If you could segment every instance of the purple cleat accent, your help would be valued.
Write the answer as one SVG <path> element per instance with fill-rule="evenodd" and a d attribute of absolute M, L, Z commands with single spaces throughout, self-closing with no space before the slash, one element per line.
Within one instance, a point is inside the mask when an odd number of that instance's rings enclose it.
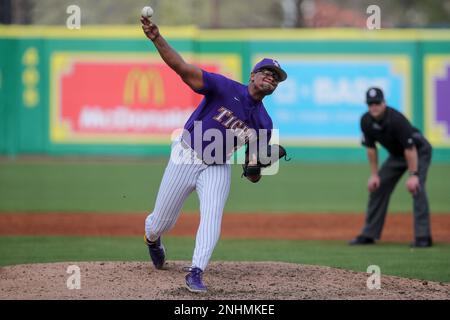
<path fill-rule="evenodd" d="M 202 280 L 202 276 L 203 272 L 200 268 L 194 267 L 188 267 L 190 268 L 185 268 L 182 270 L 190 272 L 185 276 L 187 289 L 192 292 L 201 293 L 206 292 L 207 290 L 206 286 L 203 284 Z"/>
<path fill-rule="evenodd" d="M 145 235 L 144 238 L 147 245 L 151 259 L 156 269 L 163 269 L 163 267 L 165 263 L 165 249 L 162 243 L 161 244 L 161 239 L 160 237 L 154 242 L 149 241 L 146 237 Z"/>

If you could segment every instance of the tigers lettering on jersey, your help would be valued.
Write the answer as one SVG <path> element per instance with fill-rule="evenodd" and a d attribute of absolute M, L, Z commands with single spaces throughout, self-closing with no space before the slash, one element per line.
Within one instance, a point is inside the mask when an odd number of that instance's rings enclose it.
<path fill-rule="evenodd" d="M 255 141 L 255 130 L 249 130 L 250 128 L 245 122 L 241 120 L 230 110 L 224 107 L 221 107 L 217 110 L 218 114 L 212 118 L 223 125 L 226 129 L 230 129 L 237 138 L 241 140 L 245 143 L 249 141 Z"/>

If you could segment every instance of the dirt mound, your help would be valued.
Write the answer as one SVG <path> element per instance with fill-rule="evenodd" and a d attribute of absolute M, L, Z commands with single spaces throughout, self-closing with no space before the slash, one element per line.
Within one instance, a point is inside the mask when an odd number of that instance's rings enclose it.
<path fill-rule="evenodd" d="M 195 294 L 188 292 L 184 285 L 184 274 L 181 267 L 189 265 L 189 262 L 169 261 L 165 270 L 154 270 L 148 262 L 85 262 L 21 265 L 4 267 L 0 268 L 0 299 L 147 299 L 151 300 L 170 299 L 211 299 L 243 299 L 247 300 L 258 299 L 271 300 L 286 299 L 450 299 L 450 285 L 448 284 L 406 279 L 392 276 L 381 276 L 381 290 L 369 290 L 366 285 L 368 277 L 366 273 L 356 272 L 326 267 L 284 263 L 262 262 L 212 262 L 204 276 L 204 282 L 210 288 L 206 294 Z M 69 290 L 66 283 L 71 274 L 66 273 L 69 265 L 79 265 L 81 277 L 81 289 Z"/>

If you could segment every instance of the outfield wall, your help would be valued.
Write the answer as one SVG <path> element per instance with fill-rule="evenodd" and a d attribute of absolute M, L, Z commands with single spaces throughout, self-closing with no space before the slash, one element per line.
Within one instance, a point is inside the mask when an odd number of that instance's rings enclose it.
<path fill-rule="evenodd" d="M 365 153 L 360 144 L 359 118 L 365 110 L 364 94 L 368 86 L 377 85 L 384 88 L 388 103 L 402 112 L 425 133 L 435 147 L 434 160 L 441 162 L 450 162 L 450 30 L 431 31 L 419 30 L 392 30 L 370 31 L 348 29 L 280 30 L 237 30 L 203 31 L 193 27 L 173 28 L 160 27 L 169 42 L 187 59 L 210 71 L 222 73 L 239 81 L 247 82 L 252 65 L 262 57 L 273 57 L 279 60 L 290 76 L 288 80 L 280 85 L 276 93 L 265 100 L 266 106 L 280 132 L 282 143 L 287 144 L 295 159 L 310 161 L 365 161 Z M 80 31 L 56 27 L 36 27 L 0 26 L 0 154 L 13 156 L 23 154 L 74 155 L 140 155 L 159 156 L 168 154 L 170 135 L 174 129 L 181 127 L 202 97 L 190 91 L 162 61 L 153 46 L 143 35 L 139 26 L 83 27 Z"/>

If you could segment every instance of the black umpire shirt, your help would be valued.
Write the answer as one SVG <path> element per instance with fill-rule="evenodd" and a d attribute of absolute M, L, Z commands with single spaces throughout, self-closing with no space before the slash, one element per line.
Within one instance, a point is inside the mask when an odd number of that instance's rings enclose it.
<path fill-rule="evenodd" d="M 379 142 L 382 146 L 386 148 L 389 153 L 394 156 L 404 156 L 404 150 L 412 148 L 415 144 L 419 148 L 422 139 L 424 139 L 419 130 L 411 125 L 407 118 L 403 114 L 392 108 L 387 106 L 383 118 L 377 121 L 367 111 L 361 118 L 361 129 L 363 134 L 362 145 L 371 148 L 376 148 L 375 142 Z"/>

